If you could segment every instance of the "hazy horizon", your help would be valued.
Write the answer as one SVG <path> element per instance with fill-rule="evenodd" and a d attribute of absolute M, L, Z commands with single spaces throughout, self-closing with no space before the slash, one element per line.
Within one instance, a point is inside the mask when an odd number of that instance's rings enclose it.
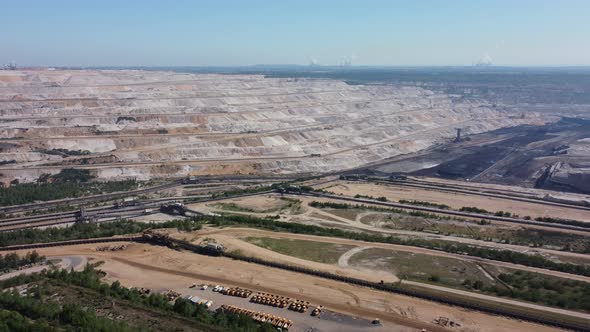
<path fill-rule="evenodd" d="M 421 1 L 323 1 L 319 3 L 308 0 L 294 2 L 225 0 L 219 1 L 176 1 L 172 4 L 156 1 L 127 1 L 120 3 L 112 0 L 90 3 L 68 0 L 44 1 L 27 0 L 16 2 L 0 1 L 0 37 L 3 42 L 3 50 L 0 54 L 0 64 L 14 62 L 22 66 L 115 67 L 238 67 L 262 64 L 269 66 L 286 64 L 297 65 L 317 64 L 331 66 L 344 65 L 382 67 L 413 67 L 470 66 L 476 63 L 488 63 L 505 67 L 590 67 L 590 45 L 586 41 L 590 28 L 586 15 L 590 10 L 590 2 L 578 0 L 563 2 L 547 0 L 525 0 L 516 2 L 504 0 L 490 2 L 429 0 Z"/>

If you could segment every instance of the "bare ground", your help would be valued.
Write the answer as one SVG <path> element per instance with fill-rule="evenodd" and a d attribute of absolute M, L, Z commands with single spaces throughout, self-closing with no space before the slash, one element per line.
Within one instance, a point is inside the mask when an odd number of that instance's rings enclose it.
<path fill-rule="evenodd" d="M 157 247 L 141 244 L 130 244 L 127 250 L 118 252 L 96 252 L 93 245 L 84 245 L 39 249 L 39 253 L 45 255 L 78 255 L 88 257 L 92 260 L 102 260 L 105 264 L 101 267 L 108 275 L 108 280 L 119 280 L 124 286 L 146 287 L 154 289 L 182 289 L 193 283 L 198 282 L 238 286 L 304 300 L 323 305 L 332 310 L 370 319 L 377 317 L 392 331 L 402 331 L 425 328 L 429 331 L 442 330 L 431 323 L 437 316 L 445 316 L 464 325 L 462 331 L 519 331 L 531 329 L 538 331 L 552 331 L 557 329 L 544 326 L 457 308 L 394 294 L 380 292 L 360 287 L 286 271 L 267 268 L 258 265 L 176 251 L 161 247 Z"/>

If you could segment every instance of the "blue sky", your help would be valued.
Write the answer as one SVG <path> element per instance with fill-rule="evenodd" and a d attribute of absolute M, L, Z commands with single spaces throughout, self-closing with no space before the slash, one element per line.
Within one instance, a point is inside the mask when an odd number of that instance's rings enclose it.
<path fill-rule="evenodd" d="M 590 0 L 388 0 L 314 0 L 231 0 L 203 1 L 99 0 L 94 1 L 38 0 L 0 0 L 0 64 L 14 61 L 22 65 L 90 66 L 179 65 L 210 66 L 265 64 L 307 64 L 313 61 L 330 66 L 349 59 L 355 65 L 469 65 L 489 56 L 496 65 L 536 66 L 541 65 L 590 65 Z"/>

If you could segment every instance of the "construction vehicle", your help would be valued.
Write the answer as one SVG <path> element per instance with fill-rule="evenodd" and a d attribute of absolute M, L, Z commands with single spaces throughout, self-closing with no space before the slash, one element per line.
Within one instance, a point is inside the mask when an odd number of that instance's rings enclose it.
<path fill-rule="evenodd" d="M 317 306 L 312 312 L 311 315 L 314 316 L 319 316 L 321 313 L 322 309 L 323 309 L 321 305 Z"/>
<path fill-rule="evenodd" d="M 259 312 L 254 312 L 254 311 L 229 305 L 222 305 L 219 310 L 227 312 L 239 314 L 246 315 L 250 317 L 256 321 L 263 323 L 268 323 L 278 328 L 285 329 L 289 329 L 293 325 L 293 321 L 282 317 L 275 316 L 270 314 Z"/>
<path fill-rule="evenodd" d="M 281 296 L 270 294 L 262 293 L 258 293 L 252 297 L 250 301 L 251 302 L 259 304 L 267 305 L 275 307 L 285 308 L 292 301 L 288 298 L 286 298 Z"/>
<path fill-rule="evenodd" d="M 222 294 L 232 296 L 240 297 L 245 298 L 249 297 L 252 293 L 252 291 L 250 290 L 238 288 L 237 287 L 235 288 L 228 288 L 223 290 L 222 293 Z"/>
<path fill-rule="evenodd" d="M 296 300 L 290 304 L 289 308 L 290 310 L 302 313 L 304 313 L 308 310 L 309 306 L 309 302 L 307 302 L 299 300 Z"/>

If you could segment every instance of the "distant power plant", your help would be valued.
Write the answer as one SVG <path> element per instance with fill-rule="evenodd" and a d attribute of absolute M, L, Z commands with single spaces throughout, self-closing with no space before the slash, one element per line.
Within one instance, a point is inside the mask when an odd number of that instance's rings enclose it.
<path fill-rule="evenodd" d="M 8 64 L 4 64 L 1 69 L 2 70 L 16 70 L 17 68 L 17 66 L 15 62 L 13 61 Z"/>

